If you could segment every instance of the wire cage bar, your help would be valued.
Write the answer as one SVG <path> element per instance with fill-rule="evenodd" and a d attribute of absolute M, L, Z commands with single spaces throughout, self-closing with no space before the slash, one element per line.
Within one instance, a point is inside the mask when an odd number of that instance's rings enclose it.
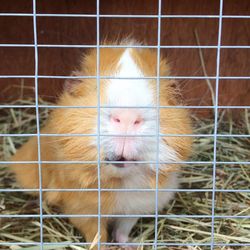
<path fill-rule="evenodd" d="M 235 214 L 231 215 L 216 215 L 216 193 L 239 193 L 250 194 L 249 186 L 243 189 L 217 188 L 216 183 L 218 164 L 229 165 L 245 165 L 249 168 L 250 160 L 218 161 L 217 156 L 217 146 L 219 138 L 250 138 L 250 134 L 223 134 L 218 131 L 219 109 L 250 109 L 248 105 L 219 105 L 219 88 L 221 80 L 250 80 L 250 76 L 225 76 L 220 74 L 221 54 L 221 49 L 250 49 L 250 45 L 222 45 L 222 39 L 223 19 L 249 19 L 250 15 L 223 15 L 223 0 L 220 0 L 219 15 L 168 15 L 162 14 L 162 1 L 158 0 L 158 15 L 122 15 L 100 14 L 100 0 L 96 0 L 96 14 L 68 14 L 64 13 L 58 14 L 53 13 L 47 14 L 37 12 L 36 0 L 32 0 L 33 9 L 31 13 L 0 13 L 0 17 L 12 17 L 19 16 L 33 18 L 33 44 L 4 43 L 0 44 L 0 48 L 16 48 L 21 47 L 34 49 L 34 59 L 35 63 L 34 74 L 20 75 L 0 75 L 0 79 L 8 79 L 21 78 L 34 79 L 35 87 L 35 103 L 24 105 L 0 104 L 0 109 L 19 109 L 34 108 L 36 113 L 36 133 L 0 133 L 0 139 L 6 137 L 37 137 L 38 161 L 0 161 L 0 166 L 8 164 L 38 164 L 39 174 L 39 188 L 0 188 L 1 193 L 39 192 L 39 214 L 0 214 L 0 218 L 38 218 L 40 225 L 40 242 L 0 242 L 0 246 L 36 246 L 43 250 L 48 246 L 60 246 L 64 247 L 79 246 L 89 246 L 92 242 L 48 242 L 44 241 L 43 223 L 46 218 L 98 218 L 98 238 L 97 242 L 98 250 L 103 246 L 144 246 L 151 247 L 156 250 L 160 247 L 174 246 L 179 247 L 195 247 L 200 246 L 208 247 L 212 250 L 218 247 L 250 247 L 250 241 L 246 239 L 244 243 L 224 243 L 215 241 L 218 234 L 215 230 L 216 219 L 238 219 L 243 220 L 250 219 L 250 215 Z M 156 134 L 146 134 L 136 135 L 136 137 L 154 137 L 157 141 L 156 157 L 150 161 L 136 161 L 136 164 L 150 163 L 156 165 L 156 187 L 149 189 L 132 188 L 128 189 L 110 189 L 101 187 L 101 164 L 110 163 L 123 163 L 119 161 L 103 161 L 100 156 L 101 146 L 101 138 L 107 136 L 125 136 L 121 134 L 101 134 L 100 119 L 102 109 L 118 108 L 101 104 L 100 89 L 100 82 L 103 79 L 156 79 L 157 93 L 156 106 L 130 106 L 125 108 L 155 109 L 157 114 L 157 129 Z M 104 76 L 100 75 L 100 48 L 130 48 L 157 49 L 157 76 L 141 77 L 126 77 Z M 97 52 L 96 64 L 97 72 L 96 76 L 73 76 L 51 75 L 40 75 L 38 70 L 39 62 L 39 48 L 95 48 Z M 37 36 L 37 17 L 84 18 L 96 18 L 96 44 L 39 44 Z M 39 103 L 39 79 L 95 79 L 97 90 L 97 106 L 71 106 L 45 105 Z M 157 23 L 157 45 L 102 45 L 100 41 L 100 22 L 101 18 L 140 18 L 155 19 Z M 160 63 L 161 49 L 176 49 L 174 48 L 191 49 L 216 49 L 216 70 L 215 75 L 207 76 L 160 76 Z M 161 22 L 163 18 L 208 19 L 218 19 L 218 36 L 216 45 L 161 45 Z M 170 106 L 161 106 L 159 100 L 161 79 L 194 79 L 203 80 L 210 79 L 215 81 L 215 101 L 213 105 L 193 106 L 188 105 Z M 66 133 L 68 134 L 42 133 L 40 129 L 40 108 L 53 109 L 69 108 L 97 109 L 97 133 L 88 134 Z M 96 161 L 44 161 L 41 157 L 41 148 L 40 141 L 42 137 L 95 137 L 97 141 L 97 148 L 98 156 Z M 214 113 L 214 128 L 211 134 L 198 133 L 190 134 L 160 134 L 159 118 L 161 109 L 212 109 Z M 100 240 L 102 218 L 117 218 L 115 217 L 128 218 L 138 217 L 154 219 L 154 239 L 151 243 L 147 242 L 133 243 L 105 243 Z M 60 188 L 43 188 L 42 183 L 42 170 L 43 164 L 54 164 L 58 166 L 70 163 L 82 168 L 86 164 L 97 164 L 98 188 Z M 159 142 L 162 137 L 196 137 L 213 138 L 213 159 L 204 161 L 186 161 L 166 162 L 159 160 Z M 158 230 L 159 218 L 174 219 L 182 218 L 187 219 L 198 218 L 211 220 L 210 242 L 203 243 L 159 242 L 158 237 Z M 173 188 L 163 189 L 158 187 L 159 164 L 185 164 L 189 166 L 199 164 L 201 168 L 206 165 L 210 165 L 211 171 L 212 188 Z M 44 192 L 98 192 L 98 214 L 44 214 L 43 209 L 43 196 Z M 101 196 L 103 192 L 153 192 L 155 196 L 155 213 L 149 214 L 101 214 Z M 211 214 L 207 215 L 191 214 L 158 214 L 158 196 L 159 192 L 202 193 L 210 193 L 212 197 Z M 129 137 L 135 137 L 135 135 L 125 135 Z"/>

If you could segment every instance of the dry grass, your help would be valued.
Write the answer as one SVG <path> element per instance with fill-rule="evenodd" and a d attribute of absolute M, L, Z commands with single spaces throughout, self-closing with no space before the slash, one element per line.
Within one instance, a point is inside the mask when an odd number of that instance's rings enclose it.
<path fill-rule="evenodd" d="M 205 215 L 201 218 L 159 218 L 158 225 L 158 236 L 159 242 L 190 243 L 209 243 L 211 235 L 211 219 L 204 216 L 211 215 L 212 197 L 211 191 L 205 192 L 179 192 L 171 205 L 161 214 L 190 215 Z M 0 221 L 0 242 L 40 242 L 39 234 L 40 220 L 35 218 L 29 219 L 7 218 Z M 73 246 L 69 242 L 83 242 L 82 238 L 79 234 L 66 219 L 50 218 L 43 221 L 44 242 L 65 242 L 65 246 L 45 246 L 43 250 L 60 249 L 85 249 L 84 246 Z M 226 219 L 214 219 L 215 243 L 250 243 L 250 220 L 245 218 L 238 219 L 230 218 Z M 34 110 L 28 109 L 4 109 L 0 116 L 0 133 L 31 133 L 36 132 L 36 126 Z M 218 164 L 216 175 L 216 189 L 250 189 L 250 166 L 238 164 L 230 165 Z M 39 206 L 32 196 L 20 192 L 0 192 L 0 213 L 8 215 L 21 214 L 39 214 Z M 220 192 L 216 192 L 215 215 L 249 215 L 250 209 L 250 193 Z M 217 149 L 217 161 L 249 161 L 250 144 L 249 138 L 218 138 Z M 204 165 L 195 164 L 182 167 L 182 188 L 193 189 L 212 189 L 212 164 Z M 225 113 L 220 113 L 219 134 L 250 134 L 250 115 L 249 111 L 244 111 L 242 122 L 235 123 L 231 118 L 225 118 Z M 141 219 L 131 233 L 133 242 L 141 242 L 152 243 L 154 239 L 154 219 Z M 193 161 L 213 161 L 213 138 L 207 137 L 195 138 Z M 28 139 L 21 137 L 0 137 L 0 160 L 7 160 L 16 149 Z M 202 120 L 194 117 L 195 132 L 201 134 L 213 134 L 213 120 Z M 7 170 L 6 166 L 0 164 L 0 188 L 16 188 L 13 177 Z M 200 250 L 210 249 L 210 246 L 176 247 L 159 247 L 157 249 L 191 249 Z M 0 246 L 0 249 L 24 249 L 28 250 L 40 249 L 36 246 Z M 40 113 L 41 122 L 42 124 L 48 115 L 48 110 L 44 109 Z M 57 212 L 43 204 L 44 212 L 48 214 L 52 214 Z M 218 249 L 250 249 L 246 247 L 219 247 Z M 16 102 L 12 104 L 33 104 L 34 100 Z M 149 249 L 149 247 L 141 247 L 138 249 Z"/>

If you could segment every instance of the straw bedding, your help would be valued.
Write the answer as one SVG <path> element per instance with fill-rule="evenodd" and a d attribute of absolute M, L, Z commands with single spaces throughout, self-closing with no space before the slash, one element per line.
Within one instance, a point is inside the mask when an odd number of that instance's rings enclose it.
<path fill-rule="evenodd" d="M 211 218 L 207 218 L 212 212 L 212 193 L 208 191 L 204 192 L 178 192 L 174 201 L 160 214 L 187 215 L 196 215 L 200 217 L 186 218 L 181 217 L 173 218 L 158 218 L 158 240 L 162 243 L 209 243 L 211 239 Z M 40 222 L 38 218 L 21 219 L 17 218 L 1 218 L 0 223 L 0 243 L 13 242 L 40 242 Z M 64 246 L 45 246 L 43 250 L 58 249 L 85 249 L 85 246 L 73 246 L 69 242 L 82 242 L 83 238 L 79 234 L 66 219 L 57 218 L 43 219 L 43 226 L 44 242 L 65 242 Z M 214 235 L 216 243 L 250 243 L 250 218 L 215 218 L 214 223 Z M 217 164 L 216 177 L 216 188 L 232 190 L 243 189 L 250 189 L 250 165 L 232 164 L 228 165 L 222 164 Z M 36 133 L 36 120 L 34 112 L 30 109 L 9 109 L 5 108 L 0 115 L 0 133 Z M 224 192 L 216 191 L 215 215 L 250 215 L 250 192 Z M 35 198 L 22 192 L 0 192 L 0 214 L 10 215 L 23 214 L 39 214 L 39 205 Z M 234 138 L 217 138 L 217 161 L 250 161 L 250 142 L 249 138 L 240 137 Z M 212 179 L 212 164 L 194 164 L 182 167 L 181 188 L 186 189 L 211 189 L 213 184 Z M 224 112 L 220 112 L 219 119 L 218 134 L 250 134 L 250 113 L 246 110 L 241 110 L 242 115 L 237 123 Z M 131 234 L 131 242 L 150 243 L 154 242 L 154 219 L 140 219 Z M 213 137 L 195 137 L 193 161 L 213 161 Z M 0 137 L 0 161 L 8 160 L 11 154 L 28 139 L 24 137 Z M 213 134 L 214 120 L 193 117 L 194 125 L 196 134 Z M 17 188 L 12 175 L 5 165 L 0 165 L 0 188 Z M 201 250 L 210 249 L 210 246 L 172 246 L 166 247 L 158 245 L 158 249 L 194 249 Z M 11 246 L 0 246 L 0 249 L 39 249 L 39 246 L 24 246 L 20 245 Z M 49 214 L 58 213 L 57 209 L 43 204 L 44 213 Z M 41 126 L 49 113 L 47 109 L 40 109 Z M 35 100 L 15 101 L 13 104 L 33 104 Z M 248 249 L 248 247 L 223 247 L 219 246 L 215 249 Z M 148 247 L 142 246 L 137 249 L 151 249 Z M 39 102 L 45 104 L 43 100 Z"/>

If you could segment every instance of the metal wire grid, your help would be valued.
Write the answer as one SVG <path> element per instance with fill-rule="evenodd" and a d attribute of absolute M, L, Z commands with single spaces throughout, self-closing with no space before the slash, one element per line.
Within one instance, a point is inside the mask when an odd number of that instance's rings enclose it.
<path fill-rule="evenodd" d="M 160 133 L 159 125 L 160 111 L 159 107 L 160 101 L 159 102 L 160 90 L 160 78 L 159 80 L 160 72 L 160 47 L 159 47 L 161 43 L 161 0 L 159 0 L 158 3 L 158 21 L 157 26 L 158 30 L 157 37 L 157 68 L 156 77 L 157 77 L 156 81 L 157 87 L 156 85 L 157 100 L 156 98 L 157 110 L 156 117 L 157 121 L 156 126 L 156 137 L 157 141 L 156 156 L 156 165 L 155 163 L 156 169 L 156 173 L 155 182 L 156 180 L 155 189 L 155 216 L 155 220 L 154 245 L 154 249 L 157 250 L 158 236 L 158 195 L 159 165 L 159 144 L 160 140 L 159 131 Z"/>
<path fill-rule="evenodd" d="M 249 49 L 250 46 L 221 46 L 222 22 L 223 18 L 250 18 L 250 16 L 223 15 L 223 0 L 220 0 L 220 8 L 219 15 L 161 15 L 161 0 L 158 0 L 158 15 L 100 15 L 99 0 L 96 0 L 97 7 L 96 14 L 92 15 L 78 14 L 40 14 L 36 13 L 36 0 L 33 0 L 33 13 L 0 13 L 0 16 L 29 16 L 33 17 L 34 44 L 0 44 L 0 47 L 34 47 L 35 55 L 35 70 L 34 75 L 1 75 L 0 78 L 34 78 L 35 82 L 35 105 L 0 105 L 0 108 L 25 108 L 30 107 L 36 109 L 37 134 L 0 134 L 0 136 L 36 136 L 38 144 L 38 161 L 24 161 L 14 162 L 0 161 L 0 164 L 37 163 L 39 167 L 39 189 L 0 189 L 0 192 L 21 192 L 34 191 L 39 192 L 40 214 L 36 215 L 24 214 L 26 215 L 0 215 L 0 218 L 40 218 L 40 242 L 24 243 L 14 242 L 4 243 L 0 243 L 0 245 L 37 245 L 42 250 L 44 246 L 51 245 L 59 245 L 64 246 L 65 242 L 52 243 L 43 241 L 43 218 L 93 217 L 98 218 L 98 235 L 100 232 L 101 217 L 107 217 L 111 218 L 120 217 L 138 217 L 138 215 L 109 215 L 101 214 L 100 200 L 101 192 L 105 191 L 124 192 L 155 192 L 155 214 L 149 215 L 140 215 L 140 217 L 147 218 L 155 218 L 155 238 L 154 243 L 126 243 L 126 245 L 141 246 L 139 245 L 151 246 L 155 249 L 159 246 L 210 246 L 212 250 L 217 246 L 250 246 L 250 243 L 216 243 L 214 239 L 214 220 L 218 218 L 224 219 L 229 218 L 250 218 L 250 216 L 223 216 L 215 215 L 215 197 L 216 191 L 223 192 L 250 192 L 249 189 L 241 190 L 216 189 L 216 164 L 245 164 L 249 166 L 250 162 L 216 162 L 216 155 L 217 137 L 250 137 L 249 135 L 224 135 L 217 133 L 218 121 L 218 110 L 221 108 L 237 109 L 244 108 L 250 108 L 250 106 L 218 106 L 219 83 L 220 79 L 250 79 L 250 76 L 220 76 L 220 53 L 221 49 L 234 48 L 240 48 Z M 98 105 L 89 107 L 83 106 L 73 106 L 39 105 L 38 100 L 38 78 L 91 78 L 97 80 L 97 89 L 100 90 L 100 79 L 113 79 L 119 77 L 101 76 L 99 75 L 100 48 L 106 48 L 111 47 L 157 48 L 157 76 L 137 78 L 132 78 L 120 77 L 119 79 L 157 79 L 157 103 L 156 107 L 139 107 L 142 108 L 155 108 L 159 118 L 159 110 L 162 108 L 210 108 L 214 109 L 214 134 L 185 135 L 159 134 L 159 122 L 157 118 L 158 127 L 156 135 L 144 135 L 147 136 L 156 136 L 158 143 L 161 136 L 191 136 L 214 137 L 214 144 L 213 161 L 200 162 L 196 161 L 189 161 L 175 162 L 175 164 L 183 163 L 188 164 L 212 164 L 213 168 L 212 180 L 213 182 L 212 189 L 158 189 L 158 168 L 159 164 L 168 163 L 159 161 L 159 155 L 157 152 L 156 161 L 145 161 L 137 162 L 138 164 L 151 163 L 157 165 L 156 184 L 156 189 L 105 189 L 100 187 L 100 164 L 107 162 L 100 160 L 100 137 L 105 135 L 100 134 L 100 108 L 114 108 L 100 105 L 100 94 L 98 90 Z M 41 16 L 58 17 L 91 17 L 96 18 L 97 38 L 97 45 L 60 45 L 38 44 L 37 39 L 36 18 Z M 38 74 L 38 47 L 91 48 L 97 48 L 97 76 L 47 76 Z M 219 20 L 218 39 L 218 44 L 215 46 L 164 46 L 160 45 L 161 23 L 161 18 L 216 18 Z M 100 45 L 100 28 L 99 24 L 100 18 L 157 18 L 158 23 L 157 46 L 126 46 Z M 212 48 L 217 49 L 216 72 L 216 76 L 168 76 L 160 77 L 159 72 L 160 48 Z M 215 79 L 216 83 L 215 102 L 214 106 L 159 106 L 159 89 L 160 79 Z M 98 134 L 44 134 L 40 133 L 39 118 L 39 108 L 97 108 L 98 112 L 97 122 L 98 124 Z M 40 136 L 93 136 L 97 137 L 98 145 L 98 157 L 97 161 L 42 161 L 40 153 Z M 77 164 L 87 164 L 92 163 L 98 165 L 98 189 L 50 189 L 42 188 L 42 180 L 41 169 L 43 163 L 62 164 L 72 163 Z M 162 243 L 157 241 L 157 230 L 158 218 L 211 218 L 212 221 L 211 238 L 211 243 Z M 62 192 L 70 191 L 81 192 L 98 191 L 98 214 L 86 215 L 68 215 L 64 214 L 48 215 L 43 214 L 42 205 L 42 196 L 44 191 L 49 192 L 57 191 Z M 172 191 L 185 192 L 212 192 L 212 210 L 211 215 L 158 215 L 158 192 L 174 192 Z M 79 246 L 92 244 L 89 242 L 85 243 L 70 243 L 70 245 L 75 245 Z M 105 243 L 105 245 L 119 245 L 119 243 Z M 102 244 L 98 239 L 98 250 Z M 159 152 L 159 147 L 156 151 Z"/>
<path fill-rule="evenodd" d="M 214 150 L 213 157 L 214 155 L 213 162 L 213 170 L 212 199 L 212 217 L 211 238 L 211 250 L 215 249 L 214 248 L 214 224 L 215 216 L 214 218 L 215 212 L 215 203 L 216 177 L 216 164 L 217 159 L 216 155 L 217 151 L 217 139 L 218 119 L 218 105 L 219 85 L 219 81 L 218 77 L 220 74 L 220 56 L 221 44 L 222 24 L 222 20 L 223 4 L 223 0 L 220 0 L 220 10 L 218 36 L 217 52 L 216 69 L 216 79 L 215 92 L 215 96 L 214 123 Z"/>
<path fill-rule="evenodd" d="M 39 183 L 39 208 L 40 216 L 39 214 L 40 222 L 40 240 L 41 246 L 40 244 L 40 249 L 43 250 L 43 214 L 42 197 L 43 193 L 42 188 L 42 170 L 41 157 L 40 136 L 40 132 L 39 113 L 38 100 L 39 96 L 38 91 L 38 77 L 37 79 L 38 71 L 38 63 L 39 63 L 37 43 L 37 35 L 36 14 L 36 0 L 33 0 L 33 21 L 34 41 L 35 62 L 35 69 L 34 73 L 35 79 L 35 95 L 36 113 L 36 117 L 37 137 L 38 157 L 38 163 Z"/>
<path fill-rule="evenodd" d="M 99 18 L 100 10 L 100 0 L 96 0 L 96 20 L 97 40 L 97 46 L 96 50 L 97 50 L 96 54 L 97 58 L 96 60 L 97 66 L 96 64 L 97 84 L 97 106 L 98 104 L 97 110 L 98 108 L 97 116 L 98 114 L 97 121 L 98 126 L 97 131 L 98 132 L 97 139 L 98 159 L 98 208 L 98 250 L 102 249 L 101 248 L 101 240 L 100 242 L 101 236 L 101 192 L 100 187 L 101 189 L 101 183 L 100 178 L 101 180 L 100 171 L 100 164 L 101 166 L 100 160 L 101 162 L 100 155 L 100 16 Z"/>

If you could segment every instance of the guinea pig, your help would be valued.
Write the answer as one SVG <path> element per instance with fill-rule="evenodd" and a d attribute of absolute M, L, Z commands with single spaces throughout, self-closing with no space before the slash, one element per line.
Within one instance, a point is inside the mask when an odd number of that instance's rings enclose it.
<path fill-rule="evenodd" d="M 181 166 L 178 162 L 186 160 L 190 155 L 192 143 L 191 137 L 170 135 L 192 134 L 190 115 L 187 110 L 175 107 L 182 104 L 179 97 L 177 84 L 171 80 L 164 78 L 160 78 L 159 88 L 157 88 L 157 51 L 153 49 L 139 48 L 119 48 L 100 48 L 99 55 L 99 89 L 97 79 L 89 77 L 85 78 L 79 76 L 97 76 L 97 49 L 90 49 L 82 58 L 79 69 L 72 73 L 78 79 L 70 79 L 66 81 L 64 90 L 60 96 L 57 105 L 70 107 L 54 108 L 46 124 L 41 130 L 40 142 L 42 182 L 42 198 L 49 204 L 58 206 L 64 214 L 74 214 L 69 219 L 85 238 L 87 242 L 93 242 L 98 232 L 98 209 L 102 216 L 100 220 L 100 233 L 99 238 L 101 242 L 107 242 L 108 238 L 107 227 L 111 222 L 113 226 L 113 240 L 121 244 L 128 241 L 130 232 L 141 214 L 155 214 L 156 202 L 154 189 L 178 189 L 178 172 Z M 15 174 L 17 181 L 21 187 L 31 189 L 39 187 L 39 164 L 11 164 L 12 170 Z M 11 161 L 38 161 L 38 138 L 34 137 L 21 147 L 13 157 Z M 162 210 L 174 196 L 174 192 L 161 190 L 158 194 L 158 210 Z M 170 71 L 166 59 L 160 58 L 159 71 L 159 76 L 170 76 Z M 119 44 L 131 45 L 136 43 L 126 41 Z M 138 217 L 123 217 L 118 215 L 138 215 Z M 60 136 L 47 136 L 51 134 L 64 134 Z M 172 106 L 169 108 L 159 108 L 159 106 Z M 100 197 L 97 189 L 101 188 Z M 100 109 L 95 107 L 100 103 Z M 123 189 L 136 189 L 131 191 Z M 71 189 L 65 191 L 59 189 Z"/>

